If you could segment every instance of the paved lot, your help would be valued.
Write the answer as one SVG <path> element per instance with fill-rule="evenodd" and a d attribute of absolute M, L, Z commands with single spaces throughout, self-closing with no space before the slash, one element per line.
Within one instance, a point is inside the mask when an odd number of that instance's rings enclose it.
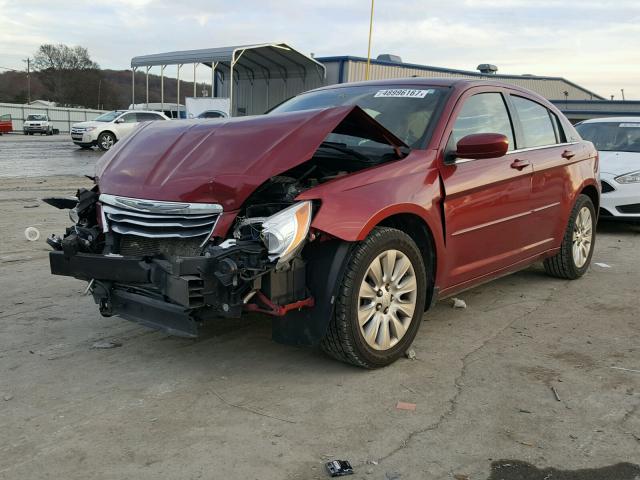
<path fill-rule="evenodd" d="M 103 154 L 99 149 L 83 150 L 73 144 L 68 134 L 61 134 L 50 137 L 37 135 L 27 136 L 20 134 L 7 134 L 0 137 L 0 178 L 9 177 L 15 178 L 49 176 L 56 175 L 93 175 L 95 162 Z"/>
<path fill-rule="evenodd" d="M 538 266 L 461 294 L 469 308 L 457 311 L 444 301 L 426 316 L 415 343 L 416 361 L 404 359 L 380 371 L 365 371 L 334 362 L 315 350 L 285 347 L 271 342 L 269 318 L 255 317 L 213 325 L 199 341 L 173 338 L 115 318 L 101 318 L 90 298 L 82 295 L 85 283 L 48 274 L 46 234 L 62 231 L 68 223 L 67 215 L 37 200 L 51 194 L 69 195 L 90 181 L 78 176 L 44 176 L 58 165 L 79 166 L 79 173 L 89 173 L 96 154 L 81 154 L 59 139 L 0 139 L 0 176 L 0 199 L 0 479 L 63 479 L 326 479 L 322 464 L 329 458 L 347 458 L 356 466 L 356 479 L 430 479 L 589 478 L 632 479 L 640 473 L 637 466 L 625 465 L 570 477 L 516 463 L 525 461 L 540 469 L 599 469 L 623 462 L 640 463 L 640 326 L 638 306 L 640 295 L 640 229 L 627 226 L 600 227 L 594 261 L 606 263 L 610 268 L 593 266 L 584 279 L 572 282 L 549 279 Z M 7 174 L 5 167 L 28 151 L 36 159 L 52 143 L 57 154 L 41 164 L 39 176 Z M 25 241 L 23 230 L 34 224 L 43 234 L 38 242 Z M 97 340 L 117 340 L 120 348 L 101 350 L 91 348 Z M 416 411 L 396 410 L 397 401 L 416 403 Z M 523 468 L 529 475 L 515 476 Z"/>

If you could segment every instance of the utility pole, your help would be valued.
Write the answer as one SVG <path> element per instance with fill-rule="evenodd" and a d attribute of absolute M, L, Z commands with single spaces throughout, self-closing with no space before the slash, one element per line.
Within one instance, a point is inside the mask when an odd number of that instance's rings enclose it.
<path fill-rule="evenodd" d="M 98 103 L 97 108 L 100 109 L 101 95 L 101 79 L 99 79 L 98 92 Z"/>
<path fill-rule="evenodd" d="M 374 6 L 374 0 L 371 0 L 370 22 L 369 29 L 368 47 L 367 56 L 367 61 L 365 75 L 365 80 L 369 80 L 370 72 L 370 62 L 371 52 L 372 30 L 373 26 Z"/>
<path fill-rule="evenodd" d="M 621 89 L 622 100 L 625 101 L 624 90 L 625 89 Z"/>
<path fill-rule="evenodd" d="M 27 86 L 28 102 L 26 103 L 31 103 L 30 83 L 30 60 L 29 56 L 26 60 L 22 60 L 27 63 Z"/>

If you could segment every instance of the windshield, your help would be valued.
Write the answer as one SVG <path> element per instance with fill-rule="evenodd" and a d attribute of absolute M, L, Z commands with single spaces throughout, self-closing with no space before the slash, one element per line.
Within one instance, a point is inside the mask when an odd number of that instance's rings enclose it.
<path fill-rule="evenodd" d="M 95 121 L 104 122 L 111 122 L 123 113 L 122 111 L 113 111 L 101 115 L 94 119 Z"/>
<path fill-rule="evenodd" d="M 357 105 L 387 129 L 411 147 L 418 148 L 425 142 L 429 127 L 434 119 L 436 110 L 447 89 L 441 88 L 421 86 L 409 87 L 395 87 L 367 85 L 363 86 L 343 87 L 316 91 L 302 94 L 287 101 L 272 110 L 269 114 L 274 113 L 324 108 L 336 106 Z M 362 139 L 336 134 L 331 134 L 326 139 L 330 141 L 342 143 L 351 146 L 359 146 L 363 144 Z"/>
<path fill-rule="evenodd" d="M 42 115 L 35 114 L 31 115 L 28 115 L 27 120 L 28 121 L 45 121 L 46 119 L 46 115 Z"/>
<path fill-rule="evenodd" d="M 640 154 L 640 118 L 638 121 L 626 122 L 612 122 L 586 123 L 575 126 L 582 138 L 592 142 L 595 146 L 597 150 L 606 151 L 635 152 Z"/>

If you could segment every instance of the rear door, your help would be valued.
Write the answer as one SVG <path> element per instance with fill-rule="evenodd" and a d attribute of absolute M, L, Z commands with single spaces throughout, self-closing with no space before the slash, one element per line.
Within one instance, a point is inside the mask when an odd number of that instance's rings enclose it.
<path fill-rule="evenodd" d="M 588 152 L 582 144 L 567 138 L 561 121 L 555 113 L 542 104 L 517 92 L 510 92 L 509 99 L 514 113 L 516 130 L 519 140 L 518 150 L 513 154 L 525 159 L 533 165 L 531 205 L 532 214 L 530 219 L 531 225 L 530 233 L 535 244 L 534 253 L 544 251 L 559 245 L 565 229 L 573 193 L 580 186 L 574 184 L 585 177 L 581 174 L 576 175 L 577 163 L 588 156 Z"/>
<path fill-rule="evenodd" d="M 117 138 L 120 139 L 128 135 L 135 129 L 138 124 L 137 115 L 134 111 L 129 113 L 126 113 L 119 118 L 113 125 Z"/>
<path fill-rule="evenodd" d="M 467 91 L 456 104 L 445 135 L 441 171 L 445 191 L 444 208 L 445 230 L 447 247 L 446 265 L 448 284 L 445 288 L 463 284 L 515 263 L 527 257 L 530 243 L 529 207 L 531 188 L 532 166 L 526 162 L 519 162 L 513 152 L 518 147 L 515 143 L 515 130 L 507 105 L 504 90 L 496 87 L 479 87 Z M 509 152 L 503 157 L 477 160 L 457 159 L 452 165 L 444 161 L 448 152 L 455 151 L 455 144 L 464 136 L 477 133 L 502 133 L 509 139 Z"/>

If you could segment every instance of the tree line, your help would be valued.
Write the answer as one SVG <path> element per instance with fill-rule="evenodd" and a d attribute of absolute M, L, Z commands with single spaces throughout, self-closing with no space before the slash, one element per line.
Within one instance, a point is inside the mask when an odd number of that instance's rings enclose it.
<path fill-rule="evenodd" d="M 87 49 L 81 46 L 42 44 L 34 54 L 31 63 L 30 82 L 28 82 L 26 71 L 8 71 L 0 74 L 0 102 L 15 103 L 27 103 L 29 95 L 28 83 L 30 83 L 30 98 L 53 101 L 59 106 L 102 109 L 107 110 L 127 108 L 131 102 L 131 70 L 102 70 L 96 62 L 92 60 Z M 156 75 L 149 75 L 149 102 L 160 102 L 160 77 Z M 165 77 L 164 84 L 165 102 L 176 102 L 177 80 Z M 136 103 L 143 103 L 146 99 L 145 93 L 146 78 L 144 73 L 140 72 L 136 74 Z M 192 94 L 192 84 L 182 81 L 181 92 L 181 103 L 184 103 L 184 98 Z M 211 89 L 208 85 L 198 85 L 198 93 L 204 88 Z"/>

